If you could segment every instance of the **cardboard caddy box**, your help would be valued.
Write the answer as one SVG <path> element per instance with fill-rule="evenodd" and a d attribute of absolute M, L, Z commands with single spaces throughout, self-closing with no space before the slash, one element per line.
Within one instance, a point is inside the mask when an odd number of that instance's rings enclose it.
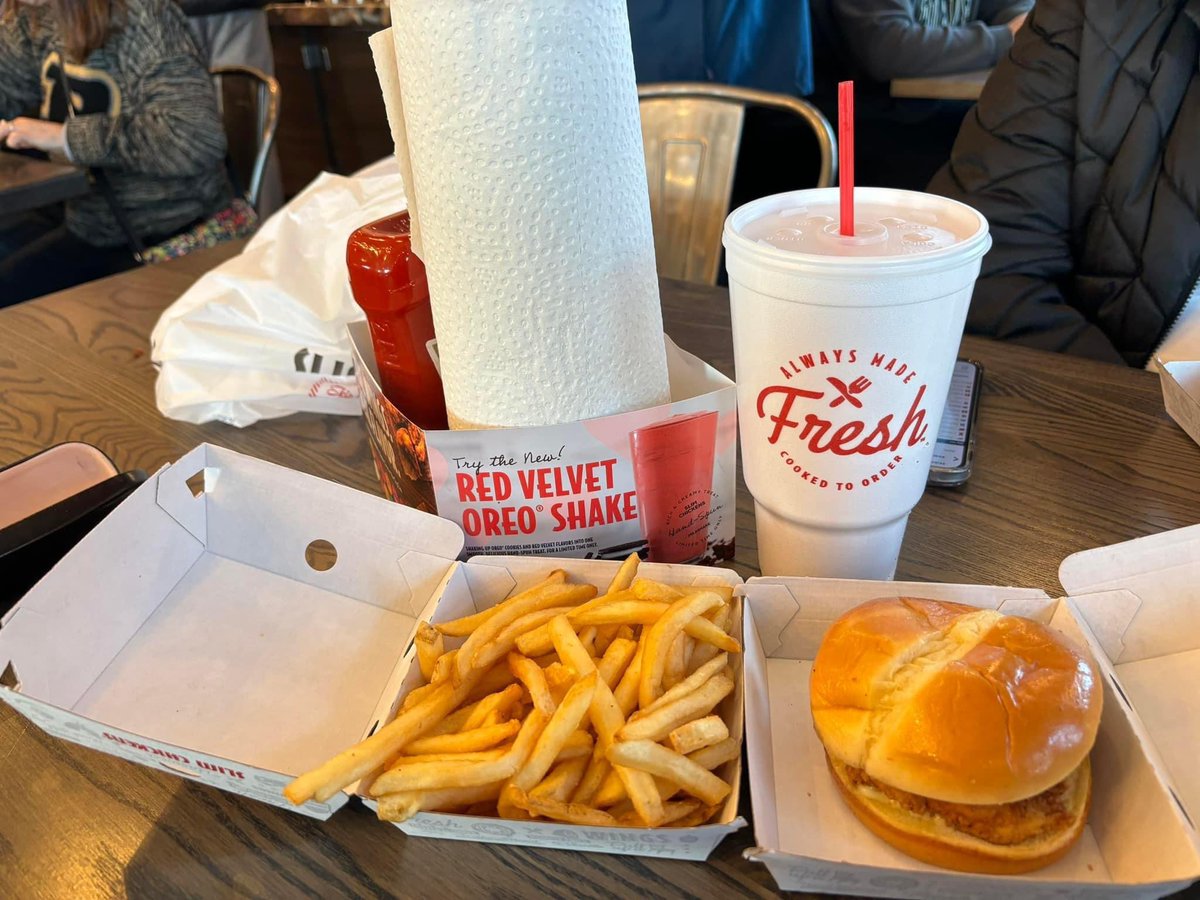
<path fill-rule="evenodd" d="M 377 476 L 386 497 L 456 522 L 466 534 L 465 555 L 541 556 L 622 559 L 634 552 L 656 562 L 713 564 L 734 558 L 737 425 L 736 390 L 732 381 L 698 358 L 679 349 L 665 336 L 672 403 L 642 410 L 554 426 L 472 430 L 422 430 L 382 394 L 367 322 L 348 325 L 363 412 Z"/>
<path fill-rule="evenodd" d="M 743 586 L 747 756 L 756 845 L 745 857 L 766 865 L 781 889 L 874 897 L 916 898 L 1045 898 L 1156 898 L 1175 893 L 1200 878 L 1200 754 L 1200 695 L 1193 687 L 1200 682 L 1200 525 L 1070 556 L 1060 567 L 1060 579 L 1070 596 L 1056 600 L 1037 590 L 988 586 L 846 581 L 796 578 L 752 578 Z M 829 625 L 847 609 L 874 598 L 904 596 L 952 600 L 1032 618 L 1057 628 L 1089 647 L 1099 667 L 1104 689 L 1104 712 L 1093 754 L 1093 796 L 1087 827 L 1079 843 L 1060 862 L 1026 875 L 994 876 L 954 872 L 918 862 L 877 838 L 856 819 L 840 797 L 825 764 L 823 748 L 812 726 L 808 690 L 811 662 Z"/>
<path fill-rule="evenodd" d="M 607 586 L 620 563 L 600 560 L 489 557 L 458 563 L 464 536 L 454 523 L 339 485 L 206 444 L 153 475 L 81 542 L 0 621 L 0 699 L 53 736 L 322 820 L 345 804 L 356 786 L 326 802 L 295 807 L 281 795 L 289 780 L 376 731 L 421 678 L 411 642 L 420 618 L 442 621 L 477 612 L 563 568 L 573 580 Z M 741 758 L 717 771 L 735 787 L 714 823 L 694 828 L 586 828 L 563 824 L 423 812 L 399 826 L 407 835 L 703 860 L 725 836 L 747 824 L 737 813 Z M 641 574 L 668 583 L 741 585 L 739 576 L 725 569 L 645 563 Z M 719 708 L 735 737 L 742 734 L 741 674 L 736 689 Z"/>

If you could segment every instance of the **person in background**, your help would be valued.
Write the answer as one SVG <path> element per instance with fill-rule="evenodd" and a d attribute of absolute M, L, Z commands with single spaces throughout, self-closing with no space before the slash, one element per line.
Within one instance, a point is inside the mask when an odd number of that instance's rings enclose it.
<path fill-rule="evenodd" d="M 263 8 L 266 0 L 177 0 L 189 20 L 207 68 L 231 65 L 249 66 L 269 75 L 274 75 L 274 59 L 267 18 Z M 261 218 L 265 218 L 283 205 L 282 181 L 277 153 L 273 149 L 265 170 L 258 211 Z"/>
<path fill-rule="evenodd" d="M 994 244 L 984 260 L 967 321 L 967 331 L 1040 348 L 1142 367 L 1156 354 L 1165 359 L 1200 359 L 1200 153 L 1196 152 L 1200 129 L 1200 3 L 1195 0 L 1131 3 L 1120 0 L 1040 0 L 1007 58 L 999 65 L 955 142 L 949 164 L 934 178 L 929 190 L 968 203 L 988 217 Z"/>
<path fill-rule="evenodd" d="M 0 144 L 14 150 L 37 150 L 105 173 L 129 225 L 147 247 L 198 225 L 230 203 L 231 191 L 224 169 L 226 143 L 213 89 L 183 15 L 171 0 L 46 0 L 35 5 L 27 0 L 6 0 L 0 23 Z M 28 219 L 6 220 L 0 227 L 0 307 L 134 267 L 135 262 L 124 231 L 101 191 L 96 189 L 66 204 L 62 223 Z M 68 116 L 68 102 L 74 106 L 75 117 Z M 71 96 L 63 94 L 64 78 Z"/>
<path fill-rule="evenodd" d="M 852 75 L 876 82 L 889 82 L 894 79 L 944 75 L 993 68 L 1007 51 L 1033 4 L 1031 0 L 829 0 L 829 6 L 838 32 L 849 51 Z"/>
<path fill-rule="evenodd" d="M 849 79 L 856 81 L 857 175 L 861 183 L 921 190 L 944 161 L 970 104 L 962 101 L 891 98 L 890 83 L 893 79 L 947 75 L 992 68 L 1008 51 L 1034 0 L 814 0 L 811 7 L 816 35 L 818 89 L 813 99 L 833 121 L 836 116 L 836 82 Z"/>

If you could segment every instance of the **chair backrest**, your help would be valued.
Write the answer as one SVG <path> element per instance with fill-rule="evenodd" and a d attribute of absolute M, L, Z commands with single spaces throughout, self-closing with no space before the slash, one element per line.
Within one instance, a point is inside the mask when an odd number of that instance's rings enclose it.
<path fill-rule="evenodd" d="M 815 134 L 821 161 L 816 187 L 832 186 L 836 178 L 836 139 L 829 123 L 819 111 L 806 101 L 787 95 L 709 83 L 657 83 L 640 85 L 638 89 L 658 270 L 660 275 L 715 285 L 720 266 L 722 226 L 728 210 L 739 150 L 746 106 L 761 106 L 789 111 L 807 122 Z"/>
<path fill-rule="evenodd" d="M 275 139 L 280 113 L 281 94 L 278 80 L 256 68 L 242 65 L 226 65 L 211 69 L 210 74 L 214 82 L 227 136 L 230 157 L 248 202 L 257 209 L 268 158 Z"/>

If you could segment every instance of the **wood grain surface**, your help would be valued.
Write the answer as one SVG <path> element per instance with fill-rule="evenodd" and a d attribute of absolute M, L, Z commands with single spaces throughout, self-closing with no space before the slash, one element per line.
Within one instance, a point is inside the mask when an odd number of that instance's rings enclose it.
<path fill-rule="evenodd" d="M 0 151 L 0 219 L 59 202 L 87 193 L 90 189 L 87 172 L 75 166 L 38 159 L 15 153 Z"/>
<path fill-rule="evenodd" d="M 0 897 L 164 897 L 716 897 L 775 896 L 767 870 L 743 860 L 742 851 L 754 843 L 750 827 L 730 837 L 705 864 L 407 838 L 360 808 L 345 809 L 325 824 L 52 739 L 0 704 Z M 1200 449 L 1164 414 L 1157 379 L 1150 374 L 968 339 L 962 349 L 987 367 L 974 477 L 963 489 L 930 489 L 911 519 L 898 575 L 905 578 L 1028 585 L 1058 592 L 1057 563 L 1070 552 L 1200 521 Z M 140 270 L 0 312 L 0 466 L 66 439 L 92 442 L 124 468 L 154 469 L 206 440 L 365 490 L 377 491 L 360 420 L 300 415 L 240 430 L 220 425 L 197 426 L 166 420 L 156 411 L 147 337 L 160 312 L 203 271 L 238 249 L 234 244 L 151 269 Z M 727 297 L 718 289 L 663 282 L 667 328 L 678 343 L 733 375 Z M 737 570 L 748 576 L 757 571 L 750 497 L 739 494 Z M 743 815 L 750 817 L 748 794 L 743 784 Z"/>
<path fill-rule="evenodd" d="M 979 99 L 983 88 L 991 73 L 992 69 L 987 69 L 949 75 L 895 79 L 890 82 L 890 96 L 897 98 L 912 98 L 921 99 L 974 101 Z"/>

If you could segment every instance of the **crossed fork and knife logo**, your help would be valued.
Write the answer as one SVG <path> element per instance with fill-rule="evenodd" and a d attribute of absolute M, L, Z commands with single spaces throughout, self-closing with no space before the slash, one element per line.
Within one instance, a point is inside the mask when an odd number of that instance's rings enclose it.
<path fill-rule="evenodd" d="M 848 402 L 856 408 L 862 409 L 863 404 L 855 395 L 862 393 L 870 387 L 872 382 L 863 375 L 854 380 L 848 385 L 840 379 L 833 377 L 827 377 L 826 380 L 839 392 L 839 396 L 835 397 L 830 404 L 830 408 L 836 408 L 844 402 Z"/>

